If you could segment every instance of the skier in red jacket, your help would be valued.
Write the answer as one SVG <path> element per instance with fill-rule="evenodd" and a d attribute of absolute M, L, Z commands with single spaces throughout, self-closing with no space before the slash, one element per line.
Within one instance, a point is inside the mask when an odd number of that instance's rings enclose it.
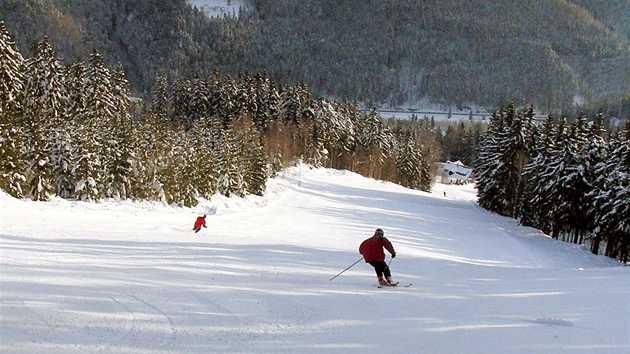
<path fill-rule="evenodd" d="M 394 286 L 399 283 L 392 281 L 390 268 L 385 261 L 385 254 L 382 248 L 385 248 L 391 255 L 395 259 L 396 253 L 390 241 L 384 237 L 383 229 L 377 228 L 373 236 L 363 241 L 359 248 L 359 253 L 364 257 L 365 261 L 373 266 L 377 275 L 378 279 L 380 285 L 385 285 Z"/>
<path fill-rule="evenodd" d="M 200 231 L 201 227 L 207 228 L 206 223 L 206 216 L 204 213 L 204 215 L 197 218 L 195 223 L 193 229 L 195 232 L 196 233 Z"/>

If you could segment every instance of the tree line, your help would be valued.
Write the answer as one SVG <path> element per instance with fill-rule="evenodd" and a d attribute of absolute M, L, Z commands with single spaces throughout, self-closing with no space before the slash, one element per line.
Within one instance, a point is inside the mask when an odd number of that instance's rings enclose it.
<path fill-rule="evenodd" d="M 543 122 L 535 122 L 532 108 L 517 112 L 513 104 L 493 113 L 488 129 L 481 138 L 475 169 L 479 204 L 488 210 L 517 219 L 524 225 L 534 227 L 555 238 L 578 244 L 587 244 L 595 255 L 601 253 L 625 262 L 630 261 L 630 168 L 630 121 L 623 128 L 613 132 L 607 132 L 603 127 L 604 114 L 597 114 L 591 123 L 583 115 L 570 122 L 562 117 L 557 119 L 551 116 Z"/>
<path fill-rule="evenodd" d="M 300 160 L 313 165 L 355 171 L 369 177 L 396 182 L 411 188 L 430 190 L 433 172 L 431 166 L 440 150 L 427 125 L 417 121 L 384 121 L 375 111 L 363 112 L 354 104 L 314 97 L 305 85 L 278 85 L 263 72 L 252 75 L 245 73 L 234 79 L 217 73 L 207 77 L 180 78 L 173 80 L 158 76 L 150 100 L 132 103 L 128 84 L 122 67 L 112 70 L 105 66 L 103 56 L 95 49 L 86 62 L 80 61 L 67 65 L 62 64 L 47 38 L 35 44 L 31 58 L 23 58 L 7 28 L 0 21 L 0 187 L 12 196 L 44 201 L 53 196 L 94 202 L 106 198 L 158 200 L 170 204 L 192 206 L 216 193 L 227 195 L 263 194 L 268 178 L 281 169 Z"/>

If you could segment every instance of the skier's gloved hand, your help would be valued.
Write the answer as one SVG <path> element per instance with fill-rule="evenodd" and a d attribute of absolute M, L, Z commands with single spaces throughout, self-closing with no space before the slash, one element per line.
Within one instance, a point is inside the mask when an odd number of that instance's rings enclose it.
<path fill-rule="evenodd" d="M 395 258 L 396 257 L 396 253 L 395 252 L 392 254 L 392 258 Z"/>

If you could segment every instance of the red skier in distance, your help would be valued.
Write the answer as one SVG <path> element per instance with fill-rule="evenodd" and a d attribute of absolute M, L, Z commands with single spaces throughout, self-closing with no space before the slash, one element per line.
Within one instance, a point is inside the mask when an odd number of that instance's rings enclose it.
<path fill-rule="evenodd" d="M 206 216 L 205 214 L 202 216 L 198 217 L 194 224 L 193 231 L 194 229 L 195 233 L 199 232 L 201 228 L 202 227 L 207 228 L 206 223 Z"/>
<path fill-rule="evenodd" d="M 382 248 L 385 248 L 391 255 L 395 259 L 396 253 L 390 241 L 384 237 L 383 229 L 377 228 L 373 236 L 363 241 L 359 248 L 360 254 L 364 257 L 365 261 L 374 267 L 378 278 L 379 285 L 384 286 L 395 286 L 399 283 L 392 281 L 390 268 L 385 261 L 385 254 Z"/>

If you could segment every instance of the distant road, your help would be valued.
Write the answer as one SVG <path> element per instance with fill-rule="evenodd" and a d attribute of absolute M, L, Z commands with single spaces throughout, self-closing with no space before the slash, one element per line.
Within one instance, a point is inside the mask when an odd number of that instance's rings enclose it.
<path fill-rule="evenodd" d="M 488 112 L 465 112 L 457 111 L 459 112 L 437 111 L 433 110 L 421 111 L 399 110 L 378 109 L 377 112 L 384 118 L 410 119 L 413 115 L 419 118 L 430 117 L 434 117 L 435 120 L 455 120 L 453 121 L 467 120 L 488 121 L 492 114 Z M 542 114 L 537 114 L 534 119 L 541 121 L 547 118 L 547 116 Z M 365 110 L 365 112 L 369 112 L 369 110 Z"/>
<path fill-rule="evenodd" d="M 409 119 L 413 116 L 420 118 L 429 117 L 433 117 L 437 120 L 446 120 L 450 119 L 458 121 L 471 119 L 471 112 L 451 112 L 450 115 L 448 111 L 418 111 L 380 109 L 376 111 L 384 118 L 390 118 L 392 117 L 402 119 Z M 487 120 L 492 115 L 488 112 L 478 113 L 472 112 L 472 120 Z M 369 110 L 365 111 L 369 113 Z"/>

